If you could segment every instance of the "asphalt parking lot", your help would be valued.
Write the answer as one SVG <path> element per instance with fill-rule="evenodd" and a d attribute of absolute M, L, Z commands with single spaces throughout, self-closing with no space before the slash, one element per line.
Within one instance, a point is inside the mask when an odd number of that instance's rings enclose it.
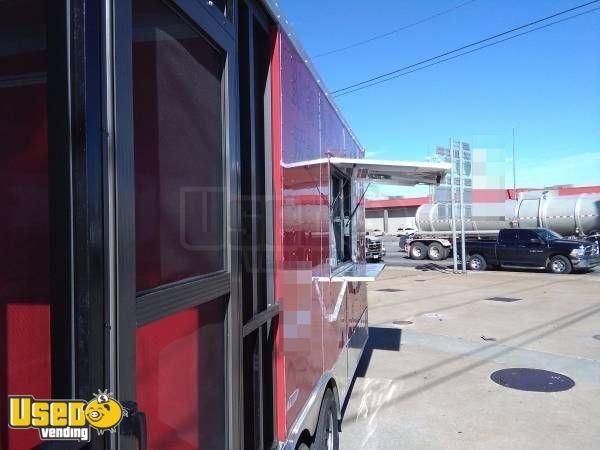
<path fill-rule="evenodd" d="M 540 272 L 470 272 L 466 275 L 453 274 L 443 270 L 419 270 L 413 267 L 387 267 L 379 280 L 369 285 L 369 306 L 370 340 L 361 361 L 342 423 L 341 449 L 600 449 L 600 278 L 595 274 L 556 275 Z M 497 371 L 510 368 L 540 369 L 568 376 L 574 383 L 539 372 L 523 380 L 526 389 L 567 389 L 557 392 L 539 392 L 512 389 L 495 383 L 490 377 Z"/>

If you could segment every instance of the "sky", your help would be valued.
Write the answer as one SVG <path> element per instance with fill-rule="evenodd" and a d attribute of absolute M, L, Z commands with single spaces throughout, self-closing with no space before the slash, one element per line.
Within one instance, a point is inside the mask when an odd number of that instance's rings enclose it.
<path fill-rule="evenodd" d="M 512 133 L 515 128 L 516 171 L 517 187 L 544 187 L 557 184 L 600 185 L 600 10 L 349 95 L 336 98 L 336 102 L 366 151 L 368 158 L 381 159 L 424 160 L 438 146 L 447 145 L 450 138 L 469 142 L 472 148 L 504 149 L 506 157 L 506 186 L 512 188 Z M 348 50 L 325 56 L 315 56 L 413 23 L 462 4 L 466 0 L 380 0 L 373 2 L 350 0 L 279 0 L 295 33 L 308 53 L 327 87 L 332 91 L 422 60 L 580 4 L 586 0 L 474 0 L 450 12 L 394 34 Z M 405 194 L 419 195 L 426 191 L 417 189 L 412 191 L 384 188 L 375 191 L 378 196 Z M 600 3 L 584 9 L 599 7 Z"/>

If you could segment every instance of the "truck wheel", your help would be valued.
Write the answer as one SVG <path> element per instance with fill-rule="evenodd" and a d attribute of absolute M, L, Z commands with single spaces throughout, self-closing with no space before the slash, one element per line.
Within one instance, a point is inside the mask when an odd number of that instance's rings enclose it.
<path fill-rule="evenodd" d="M 415 242 L 417 243 L 412 244 L 410 248 L 410 255 L 411 259 L 418 260 L 422 260 L 426 258 L 428 249 L 426 245 L 420 242 Z"/>
<path fill-rule="evenodd" d="M 339 450 L 339 438 L 337 412 L 337 407 L 334 395 L 331 389 L 327 389 L 322 402 L 313 444 L 311 448 L 322 450 Z"/>
<path fill-rule="evenodd" d="M 435 242 L 431 244 L 430 244 L 428 248 L 427 255 L 431 260 L 437 261 L 445 259 L 447 258 L 446 249 L 439 243 Z"/>
<path fill-rule="evenodd" d="M 467 265 L 470 270 L 479 271 L 485 271 L 487 267 L 487 264 L 484 258 L 480 255 L 476 255 L 469 256 Z"/>
<path fill-rule="evenodd" d="M 572 270 L 572 266 L 569 260 L 565 257 L 561 255 L 556 256 L 552 257 L 549 263 L 549 269 L 552 273 L 561 274 L 569 274 Z"/>

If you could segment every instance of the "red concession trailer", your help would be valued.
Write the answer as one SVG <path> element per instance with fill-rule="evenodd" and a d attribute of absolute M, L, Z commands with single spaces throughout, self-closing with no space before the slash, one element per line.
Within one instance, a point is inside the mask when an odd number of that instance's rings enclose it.
<path fill-rule="evenodd" d="M 448 169 L 444 165 L 362 160 L 364 152 L 327 93 L 274 2 L 253 0 L 73 0 L 67 1 L 7 0 L 0 2 L 0 216 L 1 253 L 0 268 L 0 448 L 183 449 L 336 448 L 339 415 L 368 335 L 366 282 L 374 279 L 384 266 L 365 264 L 364 194 L 370 182 L 405 184 L 438 183 Z M 90 442 L 42 442 L 36 429 L 7 429 L 7 395 L 28 395 L 40 399 L 90 399 L 98 389 L 111 391 L 129 412 L 115 433 L 91 434 Z"/>

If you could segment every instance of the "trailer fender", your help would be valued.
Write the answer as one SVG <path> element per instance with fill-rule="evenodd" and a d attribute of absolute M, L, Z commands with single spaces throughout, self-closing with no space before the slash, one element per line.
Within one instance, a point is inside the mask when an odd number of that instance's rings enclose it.
<path fill-rule="evenodd" d="M 333 392 L 337 407 L 337 420 L 341 421 L 341 408 L 339 394 L 337 384 L 333 375 L 331 372 L 325 372 L 321 377 L 312 392 L 303 408 L 290 429 L 286 441 L 280 447 L 285 450 L 294 450 L 300 437 L 307 431 L 312 437 L 316 431 L 320 409 L 324 395 L 327 389 L 331 388 Z"/>

